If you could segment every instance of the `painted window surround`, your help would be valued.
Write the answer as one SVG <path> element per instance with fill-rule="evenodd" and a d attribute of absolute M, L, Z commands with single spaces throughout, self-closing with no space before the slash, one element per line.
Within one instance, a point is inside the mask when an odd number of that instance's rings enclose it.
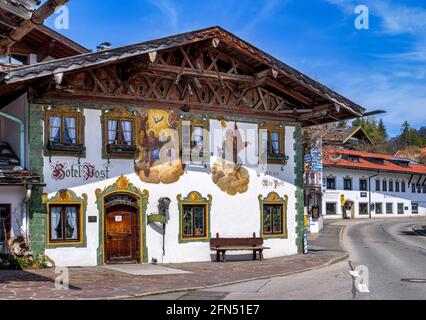
<path fill-rule="evenodd" d="M 284 194 L 284 197 L 280 197 L 276 192 L 271 192 L 264 198 L 262 194 L 258 196 L 260 207 L 261 223 L 260 230 L 260 234 L 262 238 L 267 239 L 288 239 L 287 213 L 288 201 L 288 196 Z M 264 234 L 264 205 L 282 205 L 282 212 L 283 216 L 282 219 L 283 223 L 283 227 L 282 234 L 273 234 L 275 235 Z"/>
<path fill-rule="evenodd" d="M 69 206 L 75 205 L 79 206 L 79 219 L 80 223 L 78 241 L 69 241 L 64 242 L 50 241 L 50 217 L 47 218 L 46 229 L 46 248 L 48 249 L 64 247 L 86 247 L 87 243 L 86 228 L 86 222 L 87 200 L 88 199 L 87 194 L 82 194 L 81 198 L 76 195 L 73 191 L 69 190 L 60 190 L 56 195 L 49 199 L 47 193 L 43 194 L 42 199 L 43 204 L 46 205 L 47 209 L 48 215 L 50 215 L 50 207 L 57 205 L 71 205 Z"/>
<path fill-rule="evenodd" d="M 210 228 L 211 222 L 210 215 L 212 203 L 212 197 L 210 194 L 204 197 L 197 191 L 193 191 L 188 194 L 188 196 L 183 198 L 181 194 L 177 195 L 178 206 L 179 212 L 179 243 L 200 242 L 205 242 L 210 241 L 211 237 L 211 232 Z M 190 238 L 183 237 L 183 218 L 184 212 L 183 207 L 186 205 L 190 205 L 199 206 L 203 205 L 206 206 L 206 211 L 205 232 L 206 236 Z"/>

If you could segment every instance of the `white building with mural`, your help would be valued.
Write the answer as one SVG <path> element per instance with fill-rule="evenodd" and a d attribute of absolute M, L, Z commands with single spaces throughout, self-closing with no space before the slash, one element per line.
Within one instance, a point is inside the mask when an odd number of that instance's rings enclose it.
<path fill-rule="evenodd" d="M 210 261 L 216 257 L 208 242 L 218 234 L 223 238 L 262 238 L 266 247 L 265 258 L 296 254 L 303 252 L 303 164 L 301 127 L 361 116 L 366 110 L 219 27 L 215 27 L 125 47 L 80 55 L 9 70 L 0 76 L 1 112 L 22 121 L 22 134 L 18 140 L 20 127 L 8 118 L 0 117 L 1 139 L 10 151 L 6 166 L 0 172 L 6 177 L 0 188 L 0 208 L 8 208 L 9 215 L 4 216 L 5 225 L 16 230 L 7 233 L 7 238 L 26 235 L 32 252 L 46 254 L 60 266 L 90 266 L 114 263 L 147 263 L 154 259 L 160 262 Z M 7 180 L 7 175 L 14 175 L 15 180 Z M 10 162 L 22 161 L 20 166 Z"/>
<path fill-rule="evenodd" d="M 330 148 L 324 148 L 323 153 L 324 172 L 323 185 L 324 191 L 322 199 L 322 213 L 325 219 L 348 218 L 376 218 L 417 217 L 426 215 L 426 167 L 409 160 L 388 155 L 369 153 L 351 150 L 345 150 Z"/>

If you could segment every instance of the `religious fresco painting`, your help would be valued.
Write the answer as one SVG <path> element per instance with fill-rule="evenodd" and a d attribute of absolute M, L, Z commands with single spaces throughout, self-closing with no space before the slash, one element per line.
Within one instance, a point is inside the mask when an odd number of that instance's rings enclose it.
<path fill-rule="evenodd" d="M 179 124 L 178 114 L 173 111 L 168 111 L 151 109 L 146 111 L 140 111 L 139 113 L 141 124 L 141 128 L 138 135 L 138 147 L 140 151 L 135 166 L 135 171 L 142 182 L 154 184 L 171 184 L 177 182 L 184 173 L 183 167 L 179 152 L 179 136 L 178 132 Z"/>
<path fill-rule="evenodd" d="M 240 131 L 237 124 L 234 124 L 234 128 L 230 128 L 225 121 L 221 121 L 222 128 L 228 128 L 225 132 L 222 148 L 218 148 L 218 158 L 212 167 L 212 180 L 221 190 L 229 195 L 234 196 L 238 194 L 242 194 L 247 192 L 249 186 L 250 178 L 248 170 L 242 166 L 243 162 L 239 154 L 248 147 L 249 142 L 245 141 L 243 143 Z"/>

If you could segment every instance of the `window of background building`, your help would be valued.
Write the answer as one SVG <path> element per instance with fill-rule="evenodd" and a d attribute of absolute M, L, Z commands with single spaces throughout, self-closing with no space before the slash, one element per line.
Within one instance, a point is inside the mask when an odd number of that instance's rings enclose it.
<path fill-rule="evenodd" d="M 329 215 L 336 215 L 337 213 L 337 203 L 326 203 L 326 214 Z"/>
<path fill-rule="evenodd" d="M 382 185 L 382 191 L 386 192 L 387 190 L 387 181 L 385 180 L 383 180 Z"/>
<path fill-rule="evenodd" d="M 376 191 L 380 191 L 381 189 L 381 181 L 380 180 L 376 180 Z"/>
<path fill-rule="evenodd" d="M 386 214 L 393 214 L 393 203 L 386 203 Z"/>
<path fill-rule="evenodd" d="M 375 213 L 378 214 L 383 214 L 383 203 L 376 203 L 375 206 Z"/>
<path fill-rule="evenodd" d="M 368 203 L 359 203 L 359 215 L 368 215 Z"/>
<path fill-rule="evenodd" d="M 418 214 L 419 212 L 419 204 L 417 203 L 412 203 L 412 214 Z"/>
<path fill-rule="evenodd" d="M 367 181 L 366 179 L 360 179 L 360 191 L 366 191 L 368 190 L 368 186 Z"/>
<path fill-rule="evenodd" d="M 336 179 L 334 178 L 327 178 L 326 185 L 327 189 L 332 190 L 336 190 Z"/>
<path fill-rule="evenodd" d="M 404 214 L 404 204 L 402 203 L 398 203 L 397 209 L 397 213 L 401 215 Z"/>
<path fill-rule="evenodd" d="M 350 178 L 344 178 L 344 190 L 350 190 L 354 189 L 352 187 L 352 179 Z"/>

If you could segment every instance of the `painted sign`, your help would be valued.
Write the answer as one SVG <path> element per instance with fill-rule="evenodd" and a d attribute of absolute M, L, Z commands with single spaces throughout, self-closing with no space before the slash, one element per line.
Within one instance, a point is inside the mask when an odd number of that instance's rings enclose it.
<path fill-rule="evenodd" d="M 279 187 L 284 187 L 285 185 L 286 184 L 282 181 L 276 180 L 263 179 L 265 180 L 262 180 L 262 186 L 265 187 L 274 187 L 272 188 L 277 189 Z"/>
<path fill-rule="evenodd" d="M 111 165 L 106 164 L 102 167 L 97 166 L 89 162 L 87 162 L 80 164 L 70 164 L 66 162 L 59 162 L 59 161 L 50 165 L 52 179 L 56 181 L 61 181 L 67 178 L 82 179 L 83 181 L 87 181 L 91 179 L 105 180 L 110 178 L 110 173 Z"/>

